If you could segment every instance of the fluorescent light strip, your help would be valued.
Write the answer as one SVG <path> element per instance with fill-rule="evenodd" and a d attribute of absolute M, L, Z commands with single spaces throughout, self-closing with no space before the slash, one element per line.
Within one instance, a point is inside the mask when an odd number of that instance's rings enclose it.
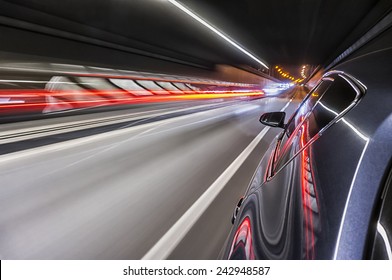
<path fill-rule="evenodd" d="M 235 42 L 218 30 L 203 19 L 178 2 L 174 0 L 167 0 L 167 1 L 193 18 L 197 21 L 205 26 L 225 40 L 233 46 L 254 60 L 260 64 L 267 69 L 269 69 L 269 67 L 259 59 L 249 52 L 243 48 Z"/>

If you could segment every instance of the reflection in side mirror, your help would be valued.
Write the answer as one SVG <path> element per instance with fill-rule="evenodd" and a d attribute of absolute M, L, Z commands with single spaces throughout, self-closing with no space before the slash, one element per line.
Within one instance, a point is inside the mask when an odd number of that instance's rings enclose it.
<path fill-rule="evenodd" d="M 268 113 L 265 113 L 261 116 L 259 121 L 263 124 L 268 126 L 275 127 L 279 127 L 284 128 L 285 112 L 272 112 Z"/>

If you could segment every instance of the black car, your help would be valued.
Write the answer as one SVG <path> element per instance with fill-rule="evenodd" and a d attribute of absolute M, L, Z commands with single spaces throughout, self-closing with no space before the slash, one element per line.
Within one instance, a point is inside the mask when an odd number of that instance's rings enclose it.
<path fill-rule="evenodd" d="M 263 124 L 275 127 L 281 127 L 282 131 L 274 141 L 262 159 L 244 196 L 235 208 L 232 220 L 234 224 L 227 241 L 222 258 L 228 259 L 391 259 L 392 225 L 392 30 L 383 28 L 352 48 L 326 72 L 304 99 L 293 115 L 285 122 L 285 112 L 275 112 L 263 114 L 260 119 Z"/>

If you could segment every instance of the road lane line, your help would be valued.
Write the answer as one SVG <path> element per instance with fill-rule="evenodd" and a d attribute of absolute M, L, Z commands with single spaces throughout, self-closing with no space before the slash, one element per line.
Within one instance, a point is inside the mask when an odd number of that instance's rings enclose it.
<path fill-rule="evenodd" d="M 169 256 L 207 209 L 242 165 L 270 129 L 270 127 L 265 127 L 231 164 L 226 169 L 214 182 L 194 203 L 180 218 L 142 258 L 142 260 L 161 259 L 165 259 Z M 282 108 L 286 108 L 292 102 L 290 101 Z"/>
<path fill-rule="evenodd" d="M 287 109 L 289 105 L 293 100 L 293 99 L 292 97 L 289 101 L 280 111 L 283 112 Z"/>
<path fill-rule="evenodd" d="M 243 151 L 215 181 L 199 198 L 181 217 L 163 236 L 143 257 L 142 259 L 166 259 L 173 251 L 201 216 L 211 204 L 248 157 L 270 129 L 270 127 L 265 127 Z"/>

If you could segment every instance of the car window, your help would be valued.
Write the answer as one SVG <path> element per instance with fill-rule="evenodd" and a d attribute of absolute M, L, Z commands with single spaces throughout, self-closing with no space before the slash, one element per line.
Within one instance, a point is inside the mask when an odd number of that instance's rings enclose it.
<path fill-rule="evenodd" d="M 280 141 L 277 146 L 277 150 L 275 158 L 274 167 L 276 171 L 281 168 L 297 154 L 299 150 L 304 148 L 310 142 L 316 139 L 343 114 L 353 106 L 359 100 L 359 96 L 364 92 L 364 89 L 350 77 L 348 77 L 341 73 L 326 76 L 316 88 L 309 93 L 305 100 L 301 104 L 299 108 L 290 120 L 284 132 L 282 133 Z M 294 150 L 293 143 L 298 143 L 298 144 Z"/>
<path fill-rule="evenodd" d="M 290 152 L 292 143 L 296 137 L 296 133 L 295 132 L 299 127 L 305 118 L 311 111 L 314 106 L 318 100 L 326 91 L 331 85 L 332 81 L 330 79 L 326 80 L 322 80 L 304 99 L 296 111 L 289 120 L 287 124 L 285 129 L 279 138 L 275 152 L 274 159 L 274 166 L 278 161 L 286 163 L 291 157 Z"/>

